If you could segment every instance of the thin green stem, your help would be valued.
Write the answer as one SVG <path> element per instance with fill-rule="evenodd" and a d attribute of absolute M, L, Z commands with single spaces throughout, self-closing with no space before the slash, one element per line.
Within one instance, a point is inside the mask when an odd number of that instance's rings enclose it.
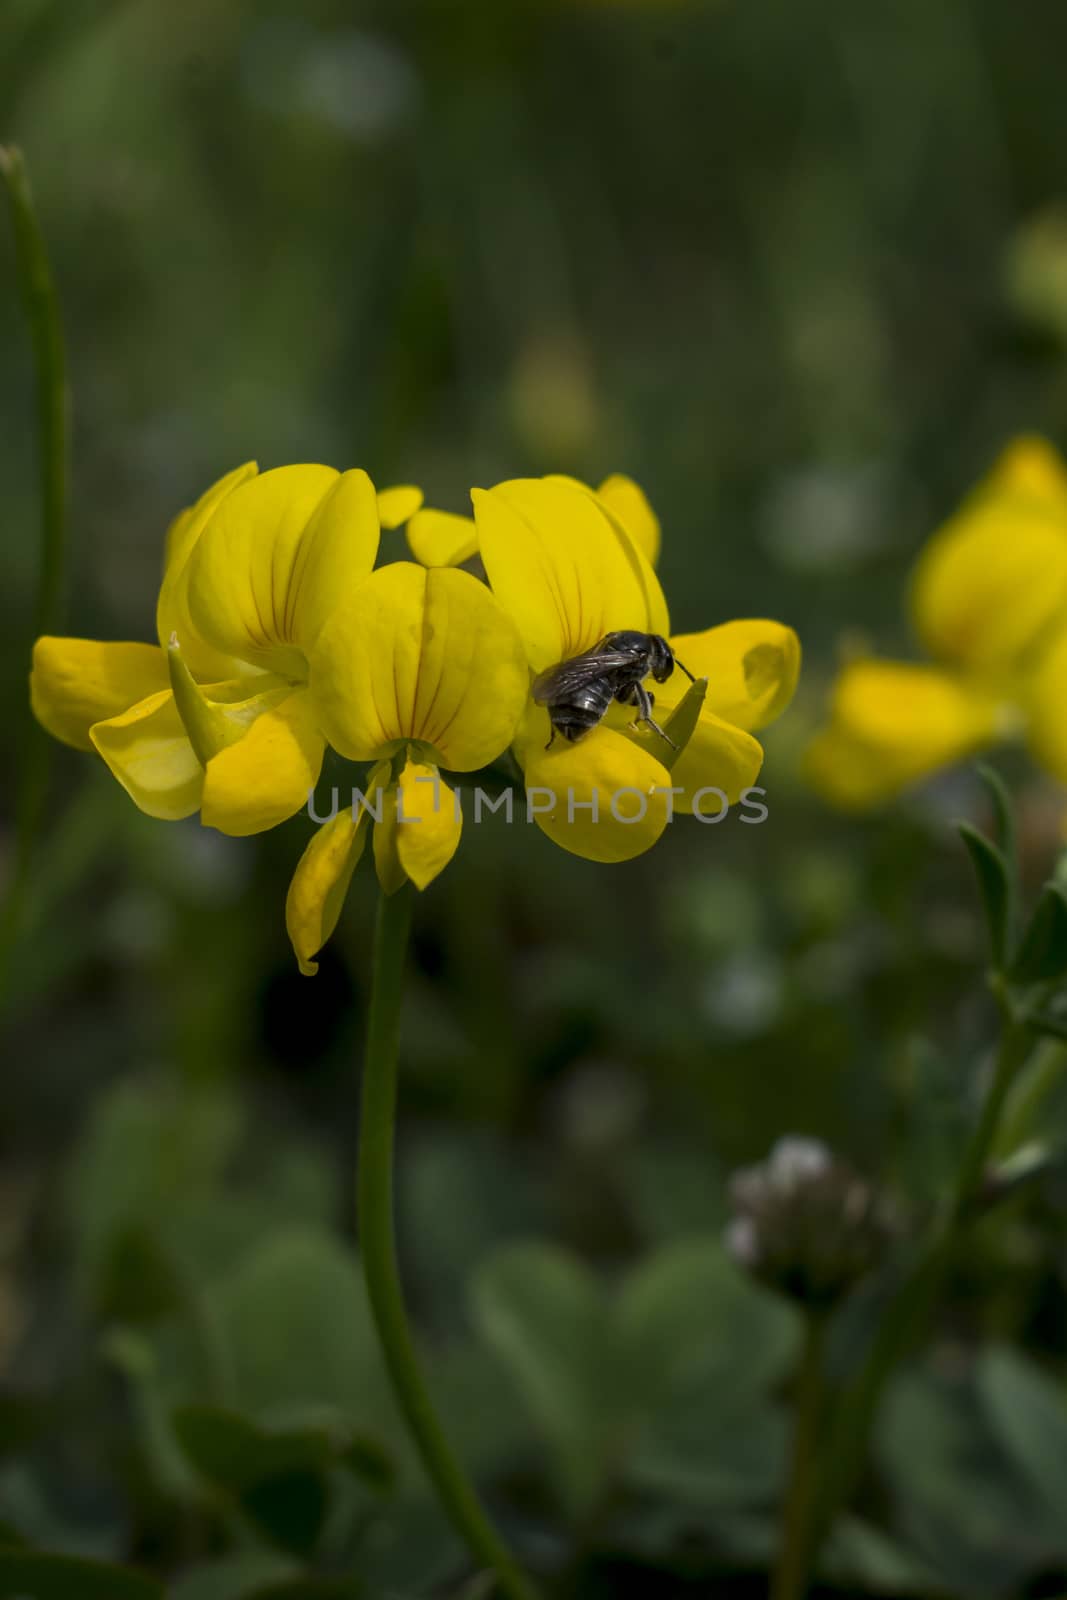
<path fill-rule="evenodd" d="M 14 233 L 17 270 L 33 348 L 36 379 L 40 506 L 40 566 L 34 618 L 35 634 L 53 632 L 57 629 L 63 602 L 66 544 L 68 430 L 69 408 L 61 318 L 44 238 L 37 218 L 23 156 L 18 148 L 0 146 L 0 173 L 7 192 Z M 7 980 L 10 957 L 21 925 L 34 847 L 47 794 L 49 744 L 36 722 L 29 718 L 26 744 L 19 768 L 14 862 L 0 917 L 0 1003 Z"/>
<path fill-rule="evenodd" d="M 977 1122 L 966 1147 L 949 1202 L 918 1250 L 911 1268 L 882 1319 L 859 1377 L 837 1399 L 826 1472 L 806 1543 L 804 1569 L 810 1573 L 836 1513 L 855 1484 L 887 1381 L 917 1336 L 927 1324 L 960 1243 L 974 1215 L 974 1206 L 996 1138 L 999 1122 L 1013 1082 L 1031 1047 L 1030 1035 L 1007 1013 L 992 1078 Z"/>
<path fill-rule="evenodd" d="M 394 1392 L 425 1467 L 452 1522 L 477 1559 L 495 1572 L 501 1591 L 512 1600 L 536 1600 L 536 1593 L 490 1522 L 475 1491 L 453 1453 L 436 1414 L 419 1363 L 404 1302 L 397 1261 L 394 1215 L 394 1154 L 400 1007 L 413 892 L 407 885 L 392 896 L 381 894 L 376 927 L 373 978 L 365 1055 L 358 1160 L 358 1216 L 361 1256 L 371 1307 Z"/>
<path fill-rule="evenodd" d="M 806 1590 L 808 1533 L 816 1490 L 816 1469 L 824 1395 L 824 1367 L 825 1317 L 819 1313 L 809 1313 L 806 1319 L 804 1344 L 797 1384 L 795 1419 L 789 1479 L 783 1510 L 781 1537 L 771 1593 L 772 1600 L 801 1600 Z"/>

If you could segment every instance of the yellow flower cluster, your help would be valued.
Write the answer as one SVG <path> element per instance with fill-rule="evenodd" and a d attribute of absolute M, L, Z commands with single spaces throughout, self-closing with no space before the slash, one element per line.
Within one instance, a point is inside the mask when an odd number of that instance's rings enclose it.
<path fill-rule="evenodd" d="M 171 525 L 157 610 L 158 645 L 44 637 L 35 646 L 30 696 L 38 719 L 56 738 L 99 755 L 143 812 L 167 820 L 199 813 L 203 823 L 235 836 L 269 829 L 304 808 L 317 782 L 327 746 L 350 760 L 372 764 L 360 804 L 337 812 L 312 838 L 296 870 L 287 901 L 288 929 L 304 972 L 334 927 L 370 826 L 379 881 L 387 894 L 409 881 L 422 889 L 443 870 L 458 846 L 463 812 L 439 774 L 476 772 L 512 748 L 529 784 L 550 795 L 535 820 L 562 847 L 596 861 L 623 861 L 652 847 L 673 812 L 690 810 L 699 789 L 719 789 L 732 805 L 758 776 L 763 752 L 753 733 L 777 716 L 793 697 L 800 649 L 793 630 L 772 621 L 737 621 L 674 638 L 655 570 L 660 528 L 643 494 L 628 478 L 612 477 L 597 492 L 570 478 L 515 480 L 473 494 L 474 519 L 422 509 L 421 491 L 405 487 L 376 491 L 365 471 L 298 465 L 260 473 L 251 463 L 221 479 Z M 695 727 L 670 773 L 661 739 L 620 703 L 577 742 L 552 738 L 548 713 L 530 692 L 536 674 L 589 650 L 615 629 L 663 635 L 708 687 Z M 377 563 L 381 530 L 406 524 L 413 560 Z M 657 689 L 657 716 L 669 717 L 688 685 L 676 672 Z M 624 789 L 643 802 L 639 819 L 620 817 L 610 801 Z M 460 567 L 477 554 L 488 583 Z"/>
<path fill-rule="evenodd" d="M 1067 467 L 1049 443 L 1039 438 L 1023 437 L 1013 442 L 952 518 L 933 535 L 919 556 L 910 585 L 910 608 L 914 629 L 931 660 L 905 663 L 867 656 L 847 662 L 833 686 L 829 724 L 817 734 L 806 752 L 807 776 L 825 797 L 842 808 L 861 811 L 889 799 L 911 785 L 1001 739 L 1023 736 L 1037 764 L 1062 781 L 1067 781 L 1067 721 L 1063 713 L 1063 689 L 1067 681 Z"/>

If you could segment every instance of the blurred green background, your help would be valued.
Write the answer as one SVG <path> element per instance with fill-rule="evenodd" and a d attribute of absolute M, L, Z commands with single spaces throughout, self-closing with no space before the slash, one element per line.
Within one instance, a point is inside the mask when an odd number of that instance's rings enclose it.
<path fill-rule="evenodd" d="M 0 15 L 0 136 L 24 146 L 64 308 L 73 395 L 70 634 L 150 639 L 163 533 L 174 513 L 235 463 L 318 460 L 424 486 L 430 504 L 463 511 L 469 486 L 549 471 L 637 477 L 665 526 L 661 574 L 679 631 L 749 614 L 779 617 L 800 631 L 806 666 L 796 706 L 767 737 L 768 823 L 674 826 L 652 856 L 616 869 L 565 857 L 531 826 L 484 822 L 419 906 L 403 1061 L 401 1244 L 438 1391 L 509 1533 L 548 1567 L 578 1529 L 577 1594 L 760 1592 L 780 1478 L 790 1316 L 716 1255 L 728 1173 L 788 1130 L 818 1134 L 921 1211 L 931 1096 L 959 1104 L 991 1023 L 981 992 L 982 931 L 951 817 L 981 811 L 973 779 L 951 776 L 879 819 L 846 822 L 805 794 L 795 771 L 846 632 L 907 649 L 903 580 L 917 547 L 1017 430 L 1067 440 L 1067 10 L 1055 0 L 540 2 L 533 0 L 277 0 L 6 0 Z M 0 1522 L 48 1549 L 134 1560 L 167 1579 L 174 1600 L 239 1600 L 297 1569 L 359 1567 L 371 1595 L 457 1594 L 464 1565 L 427 1501 L 384 1397 L 351 1255 L 354 1104 L 375 895 L 366 864 L 316 979 L 299 977 L 284 933 L 284 890 L 311 823 L 240 841 L 143 817 L 91 758 L 56 749 L 47 822 L 7 1009 L 0 1135 L 0 1360 L 13 1385 L 0 1413 Z M 827 1569 L 847 1593 L 1053 1594 L 1067 1586 L 1066 1185 L 1053 1179 L 974 1243 L 936 1341 L 892 1393 L 869 1477 Z M 221 1397 L 262 1421 L 327 1408 L 398 1456 L 396 1488 L 331 1461 L 323 1514 L 289 1535 L 196 1474 L 174 1433 L 173 1405 Z M 0 229 L 0 746 L 4 856 L 29 727 L 24 695 L 38 549 L 31 362 L 8 228 Z M 1039 881 L 1060 841 L 1062 798 L 1006 763 L 1021 788 L 1027 865 Z M 1009 1424 L 1027 1406 L 1048 1420 L 1048 1479 Z M 945 1051 L 948 1089 L 915 1064 L 917 1031 Z M 613 1338 L 628 1380 L 612 1391 L 600 1368 Z"/>

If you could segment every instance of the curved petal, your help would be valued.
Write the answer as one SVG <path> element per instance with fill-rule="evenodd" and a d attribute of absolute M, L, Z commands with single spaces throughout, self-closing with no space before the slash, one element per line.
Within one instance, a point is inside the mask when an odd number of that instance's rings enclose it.
<path fill-rule="evenodd" d="M 431 509 L 423 509 L 411 518 L 407 528 L 407 541 L 412 554 L 418 562 L 429 567 L 458 565 L 472 557 L 478 549 L 477 529 L 473 518 Z"/>
<path fill-rule="evenodd" d="M 537 672 L 592 647 L 609 631 L 623 629 L 667 633 L 667 612 L 658 580 L 641 551 L 590 489 L 568 478 L 511 480 L 488 491 L 472 491 L 480 552 L 494 593 L 519 628 L 530 664 Z"/>
<path fill-rule="evenodd" d="M 186 602 L 187 564 L 205 526 L 222 501 L 241 484 L 257 475 L 258 465 L 249 461 L 221 478 L 190 507 L 181 512 L 170 525 L 166 537 L 164 574 L 157 602 L 156 619 L 158 641 L 165 649 L 175 633 L 182 641 L 184 657 L 192 672 L 201 678 L 221 680 L 232 677 L 236 669 L 234 659 L 199 639 L 189 617 Z"/>
<path fill-rule="evenodd" d="M 1067 487 L 1063 483 L 1063 469 L 1048 448 L 1032 441 L 1020 441 L 1003 457 L 991 475 L 927 544 L 914 567 L 910 599 L 916 630 L 932 654 L 971 670 L 1010 672 L 1033 647 L 1067 601 Z"/>
<path fill-rule="evenodd" d="M 597 497 L 605 504 L 624 526 L 632 539 L 652 566 L 656 566 L 661 546 L 661 529 L 659 521 L 642 489 L 630 478 L 622 474 L 613 474 L 606 478 L 596 490 Z"/>
<path fill-rule="evenodd" d="M 377 493 L 378 516 L 381 527 L 390 530 L 397 528 L 408 522 L 419 510 L 423 502 L 423 491 L 415 486 L 390 486 Z"/>
<path fill-rule="evenodd" d="M 325 747 L 310 695 L 302 688 L 262 712 L 238 741 L 223 748 L 208 761 L 204 775 L 201 821 L 228 835 L 243 836 L 267 830 L 296 814 L 307 802 L 320 773 Z"/>
<path fill-rule="evenodd" d="M 95 723 L 91 730 L 91 741 L 111 771 L 144 813 L 163 820 L 177 820 L 194 814 L 200 806 L 204 773 L 186 734 L 169 689 L 152 694 L 116 716 Z"/>
<path fill-rule="evenodd" d="M 397 788 L 396 851 L 405 876 L 421 891 L 449 864 L 459 845 L 462 828 L 462 814 L 453 791 L 442 781 L 435 767 L 408 760 L 401 771 Z"/>
<path fill-rule="evenodd" d="M 669 821 L 671 776 L 658 760 L 625 735 L 601 724 L 575 744 L 556 738 L 549 750 L 544 747 L 550 731 L 547 714 L 537 707 L 525 724 L 522 744 L 516 748 L 526 779 L 528 815 L 555 843 L 574 854 L 603 863 L 623 862 L 644 853 L 656 843 Z"/>
<path fill-rule="evenodd" d="M 340 598 L 370 572 L 377 552 L 379 533 L 376 496 L 369 478 L 360 469 L 340 474 L 324 466 L 305 465 L 274 469 L 240 485 L 221 503 L 202 533 L 188 562 L 187 599 L 189 616 L 196 633 L 222 651 L 297 679 L 304 675 L 304 655 Z"/>
<path fill-rule="evenodd" d="M 34 643 L 30 681 L 31 704 L 35 717 L 47 731 L 62 742 L 87 751 L 94 747 L 89 733 L 93 725 L 132 707 L 149 695 L 169 688 L 169 677 L 165 654 L 156 646 L 140 643 L 104 643 L 92 640 L 43 636 Z"/>
<path fill-rule="evenodd" d="M 793 629 L 771 620 L 736 620 L 697 633 L 676 635 L 669 641 L 679 661 L 696 677 L 707 676 L 706 709 L 724 720 L 750 732 L 770 724 L 785 710 L 795 693 L 801 658 L 799 639 Z M 682 674 L 676 672 L 665 686 L 656 689 L 657 701 L 669 710 L 681 698 L 687 685 Z"/>
<path fill-rule="evenodd" d="M 763 761 L 763 749 L 753 735 L 702 708 L 692 735 L 670 770 L 669 782 L 676 788 L 675 809 L 684 815 L 697 811 L 703 817 L 714 817 L 723 807 L 737 803 L 744 791 L 756 783 Z M 660 741 L 650 731 L 638 729 L 632 736 L 651 748 Z"/>
<path fill-rule="evenodd" d="M 868 659 L 848 664 L 834 686 L 830 727 L 817 735 L 805 755 L 805 771 L 810 782 L 830 801 L 858 809 L 878 802 L 987 745 L 1011 729 L 1011 710 L 988 692 L 939 669 L 913 664 Z"/>
<path fill-rule="evenodd" d="M 403 561 L 379 569 L 342 603 L 322 632 L 310 658 L 310 682 L 329 743 L 352 760 L 373 760 L 406 741 L 417 741 L 435 751 L 441 765 L 452 770 L 474 770 L 496 758 L 509 745 L 526 702 L 530 677 L 515 628 L 484 585 L 465 572 L 447 568 L 429 569 Z"/>
<path fill-rule="evenodd" d="M 313 834 L 297 865 L 287 893 L 285 912 L 287 929 L 302 975 L 314 975 L 318 964 L 313 958 L 324 946 L 336 928 L 353 873 L 364 847 L 366 837 L 365 812 L 361 809 L 355 820 L 350 807 L 339 812 Z"/>

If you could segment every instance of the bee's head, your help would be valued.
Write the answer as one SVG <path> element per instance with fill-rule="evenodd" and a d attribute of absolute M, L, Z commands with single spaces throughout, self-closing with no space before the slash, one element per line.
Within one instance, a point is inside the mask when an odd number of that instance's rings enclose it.
<path fill-rule="evenodd" d="M 663 683 L 671 676 L 675 665 L 674 655 L 667 640 L 660 635 L 650 635 L 648 643 L 649 657 L 649 671 L 656 682 Z"/>

